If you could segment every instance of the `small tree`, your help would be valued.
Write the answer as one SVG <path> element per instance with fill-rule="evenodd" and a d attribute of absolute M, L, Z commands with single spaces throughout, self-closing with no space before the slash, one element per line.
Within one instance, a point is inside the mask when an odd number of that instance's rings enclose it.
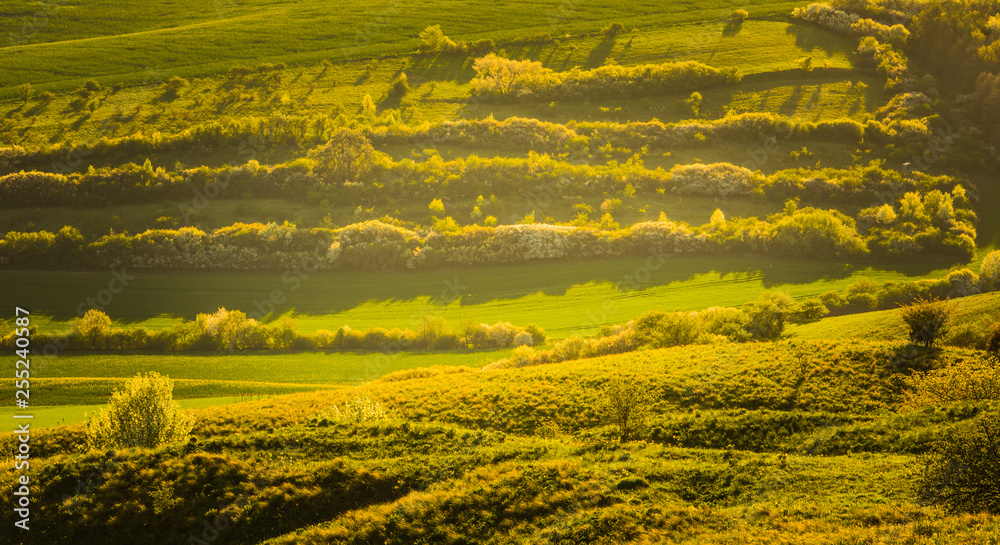
<path fill-rule="evenodd" d="M 621 443 L 629 442 L 636 435 L 641 432 L 649 415 L 652 401 L 646 390 L 634 382 L 619 378 L 611 381 L 605 388 L 605 407 L 608 420 L 617 427 Z"/>
<path fill-rule="evenodd" d="M 748 16 L 748 12 L 743 9 L 738 9 L 731 12 L 729 19 L 732 23 L 740 24 L 745 21 Z"/>
<path fill-rule="evenodd" d="M 309 152 L 308 157 L 315 161 L 314 173 L 330 184 L 340 185 L 345 183 L 357 181 L 360 177 L 368 173 L 372 167 L 372 161 L 375 151 L 369 140 L 363 135 L 356 131 L 341 128 L 335 131 L 326 145 L 317 148 Z"/>
<path fill-rule="evenodd" d="M 811 57 L 803 57 L 797 61 L 799 65 L 800 69 L 806 72 L 810 72 L 813 70 L 812 59 Z"/>
<path fill-rule="evenodd" d="M 699 92 L 696 91 L 691 93 L 689 97 L 685 102 L 695 116 L 698 116 L 703 97 Z"/>
<path fill-rule="evenodd" d="M 33 86 L 29 83 L 25 83 L 18 86 L 19 95 L 22 101 L 26 103 L 31 100 L 35 93 Z"/>
<path fill-rule="evenodd" d="M 182 411 L 172 397 L 173 383 L 166 377 L 153 372 L 146 375 L 139 374 L 126 382 L 123 388 L 114 392 L 107 408 L 99 411 L 86 424 L 87 446 L 96 449 L 151 448 L 164 444 L 184 440 L 193 427 L 193 418 Z"/>
<path fill-rule="evenodd" d="M 1000 513 L 1000 415 L 993 413 L 985 415 L 970 429 L 954 431 L 947 437 L 937 442 L 926 460 L 924 470 L 918 485 L 922 497 L 929 502 L 939 504 L 953 512 L 983 512 Z"/>
<path fill-rule="evenodd" d="M 95 309 L 90 309 L 85 315 L 74 320 L 74 330 L 80 340 L 81 348 L 88 349 L 98 349 L 104 347 L 104 342 L 111 330 L 112 322 L 109 316 L 103 312 Z"/>
<path fill-rule="evenodd" d="M 388 94 L 391 96 L 396 96 L 401 97 L 407 94 L 410 90 L 408 83 L 408 77 L 405 72 L 401 72 L 390 84 L 390 88 Z"/>
<path fill-rule="evenodd" d="M 696 342 L 703 328 L 701 321 L 695 314 L 681 312 L 667 313 L 652 310 L 636 319 L 634 328 L 637 339 L 644 344 L 659 348 L 686 345 Z"/>
<path fill-rule="evenodd" d="M 919 299 L 914 303 L 901 309 L 901 316 L 909 331 L 908 336 L 912 343 L 922 346 L 926 349 L 930 349 L 936 341 L 944 336 L 947 331 L 955 310 L 953 306 L 943 301 L 935 300 Z"/>
<path fill-rule="evenodd" d="M 610 24 L 601 31 L 604 36 L 610 38 L 616 36 L 624 31 L 624 25 L 618 22 L 615 22 Z"/>
<path fill-rule="evenodd" d="M 170 99 L 175 99 L 180 95 L 181 90 L 189 86 L 190 84 L 188 80 L 179 76 L 172 76 L 165 84 L 165 88 L 164 95 Z"/>
<path fill-rule="evenodd" d="M 436 52 L 453 52 L 458 49 L 457 44 L 443 33 L 440 25 L 427 26 L 419 35 L 420 43 L 417 50 L 423 53 Z"/>
<path fill-rule="evenodd" d="M 744 326 L 745 330 L 756 340 L 776 340 L 780 338 L 784 331 L 787 320 L 791 315 L 798 313 L 801 309 L 789 295 L 781 292 L 765 291 L 757 300 L 746 305 L 743 309 L 748 321 Z"/>
<path fill-rule="evenodd" d="M 995 358 L 1000 356 L 1000 322 L 993 325 L 991 334 L 986 344 L 986 352 Z"/>
<path fill-rule="evenodd" d="M 986 291 L 1000 288 L 1000 250 L 994 250 L 985 256 L 981 261 L 979 274 L 981 283 L 983 284 L 982 289 Z"/>

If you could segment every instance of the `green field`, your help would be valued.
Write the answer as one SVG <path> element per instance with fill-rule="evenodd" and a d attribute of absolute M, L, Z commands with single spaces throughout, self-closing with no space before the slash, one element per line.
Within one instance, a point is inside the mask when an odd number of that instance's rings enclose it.
<path fill-rule="evenodd" d="M 315 274 L 296 283 L 283 281 L 283 275 L 138 271 L 130 286 L 112 300 L 105 311 L 119 323 L 159 328 L 223 307 L 251 313 L 264 308 L 274 290 L 280 290 L 286 301 L 276 307 L 276 314 L 292 313 L 302 331 L 335 330 L 345 324 L 358 330 L 379 327 L 415 328 L 423 314 L 441 316 L 456 328 L 469 321 L 488 324 L 506 320 L 517 325 L 538 324 L 553 338 L 593 334 L 603 326 L 627 321 L 652 308 L 664 310 L 698 310 L 714 306 L 738 306 L 757 297 L 763 289 L 777 289 L 798 298 L 810 298 L 826 291 L 841 290 L 862 277 L 882 282 L 942 277 L 950 265 L 947 261 L 898 265 L 889 269 L 876 266 L 829 264 L 814 261 L 680 255 L 665 258 L 662 263 L 657 257 L 573 262 L 541 262 L 500 267 L 376 273 L 346 272 Z M 79 305 L 105 289 L 110 277 L 107 273 L 1 271 L 0 279 L 18 290 L 3 294 L 3 305 L 20 305 L 36 314 L 35 324 L 54 332 L 67 328 Z"/>
<path fill-rule="evenodd" d="M 28 43 L 0 48 L 0 82 L 30 81 L 42 88 L 66 89 L 90 78 L 109 84 L 119 81 L 135 84 L 164 73 L 188 76 L 214 74 L 236 64 L 281 61 L 298 64 L 313 63 L 325 58 L 337 61 L 409 52 L 416 48 L 416 35 L 428 25 L 441 24 L 453 39 L 476 39 L 487 35 L 501 41 L 539 33 L 575 35 L 600 31 L 611 20 L 644 29 L 721 20 L 734 8 L 745 4 L 718 1 L 698 4 L 694 10 L 690 4 L 661 5 L 653 3 L 623 5 L 609 0 L 564 4 L 553 0 L 511 4 L 485 4 L 473 1 L 444 3 L 425 1 L 403 5 L 393 2 L 375 3 L 352 1 L 332 9 L 327 2 L 271 2 L 260 0 L 249 2 L 218 2 L 215 9 L 205 9 L 203 4 L 188 2 L 152 10 L 130 8 L 129 4 L 105 3 L 89 6 L 69 6 L 44 12 L 26 2 L 9 3 L 4 9 L 0 34 Z M 749 7 L 758 17 L 788 14 L 796 3 L 761 2 Z M 19 22 L 41 13 L 43 22 L 37 32 L 22 33 Z M 500 23 L 489 33 L 483 32 L 478 16 Z M 454 18 L 454 13 L 476 12 L 478 17 Z M 713 35 L 722 30 L 714 24 L 705 31 Z M 233 43 L 245 44 L 239 48 L 229 47 Z"/>

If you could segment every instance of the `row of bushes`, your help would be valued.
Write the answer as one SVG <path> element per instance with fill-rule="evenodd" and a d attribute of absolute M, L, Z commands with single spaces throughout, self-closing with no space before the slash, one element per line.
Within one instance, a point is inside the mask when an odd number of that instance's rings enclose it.
<path fill-rule="evenodd" d="M 507 59 L 492 53 L 476 60 L 473 65 L 478 75 L 472 80 L 473 93 L 481 97 L 493 100 L 515 99 L 520 100 L 577 100 L 599 98 L 641 97 L 692 91 L 697 89 L 739 82 L 741 77 L 736 69 L 724 71 L 695 61 L 676 62 L 625 67 L 617 65 L 604 66 L 590 70 L 575 69 L 565 72 L 557 72 L 545 67 L 538 61 Z"/>
<path fill-rule="evenodd" d="M 886 88 L 891 89 L 912 86 L 915 82 L 908 69 L 906 56 L 900 50 L 906 43 L 910 36 L 910 31 L 901 24 L 887 25 L 872 19 L 860 17 L 857 13 L 849 13 L 821 3 L 813 3 L 804 8 L 795 8 L 792 13 L 793 17 L 820 25 L 840 33 L 859 38 L 859 42 L 856 54 L 859 60 L 858 66 L 876 69 L 887 78 Z"/>
<path fill-rule="evenodd" d="M 959 182 L 950 176 L 933 176 L 918 172 L 904 173 L 882 168 L 881 162 L 847 168 L 787 169 L 765 175 L 748 167 L 725 163 L 677 165 L 668 170 L 645 168 L 640 160 L 602 165 L 573 164 L 551 156 L 531 153 L 524 158 L 470 156 L 446 161 L 436 154 L 421 162 L 406 158 L 396 162 L 373 150 L 366 160 L 359 154 L 346 154 L 354 164 L 324 156 L 335 152 L 325 150 L 281 165 L 266 166 L 252 160 L 241 166 L 201 167 L 173 172 L 149 164 L 130 164 L 116 168 L 92 169 L 84 173 L 60 174 L 31 171 L 0 176 L 0 202 L 7 206 L 104 205 L 145 202 L 180 201 L 178 211 L 186 221 L 211 198 L 284 198 L 313 201 L 326 200 L 334 204 L 392 204 L 400 200 L 444 198 L 472 198 L 487 193 L 503 197 L 536 193 L 577 196 L 619 192 L 629 184 L 639 194 L 669 191 L 677 193 L 721 197 L 758 195 L 772 199 L 801 198 L 861 204 L 890 195 L 935 190 L 952 191 Z"/>
<path fill-rule="evenodd" d="M 834 315 L 890 309 L 909 304 L 920 299 L 941 299 L 966 296 L 990 292 L 1000 289 L 1000 251 L 993 251 L 986 255 L 981 262 L 978 274 L 966 268 L 950 271 L 945 278 L 900 282 L 892 282 L 878 283 L 870 279 L 862 279 L 849 286 L 846 290 L 825 292 L 817 298 Z"/>
<path fill-rule="evenodd" d="M 829 5 L 820 3 L 813 3 L 804 8 L 799 7 L 794 9 L 792 13 L 792 17 L 820 25 L 840 33 L 851 35 L 857 37 L 874 37 L 882 41 L 891 42 L 897 46 L 904 46 L 910 35 L 909 30 L 902 24 L 887 25 L 870 18 L 863 18 L 856 13 L 848 13 L 837 9 Z"/>
<path fill-rule="evenodd" d="M 586 258 L 612 256 L 734 251 L 796 257 L 855 259 L 871 254 L 904 258 L 930 253 L 950 255 L 966 260 L 975 256 L 975 231 L 963 209 L 953 205 L 954 195 L 934 190 L 922 198 L 914 192 L 905 194 L 898 209 L 888 204 L 875 210 L 875 225 L 858 229 L 855 220 L 836 211 L 798 207 L 790 200 L 785 211 L 762 220 L 753 217 L 728 220 L 718 210 L 707 225 L 696 227 L 666 220 L 640 222 L 622 230 L 536 223 L 493 226 L 469 225 L 461 228 L 454 222 L 439 222 L 449 229 L 418 232 L 374 219 L 337 229 L 323 228 L 301 229 L 290 223 L 238 223 L 208 232 L 193 227 L 148 230 L 138 234 L 112 233 L 88 242 L 77 229 L 66 226 L 58 232 L 8 232 L 0 241 L 0 265 L 51 267 L 127 267 L 151 269 L 306 270 L 420 268 L 447 265 L 470 265 L 512 263 L 538 259 Z"/>
<path fill-rule="evenodd" d="M 940 132 L 950 130 L 939 118 L 867 120 L 863 123 L 848 119 L 811 122 L 794 120 L 772 113 L 745 113 L 730 115 L 718 120 L 668 124 L 657 121 L 628 123 L 590 122 L 560 124 L 520 118 L 449 121 L 412 127 L 399 124 L 386 127 L 366 128 L 363 133 L 338 127 L 338 121 L 322 114 L 311 117 L 242 118 L 197 125 L 173 136 L 139 134 L 115 139 L 103 138 L 91 146 L 77 147 L 66 144 L 30 150 L 19 146 L 0 148 L 0 175 L 31 169 L 54 174 L 70 174 L 93 160 L 187 151 L 211 154 L 222 148 L 233 148 L 247 157 L 274 146 L 307 146 L 336 141 L 355 140 L 360 133 L 378 146 L 405 144 L 433 147 L 448 144 L 525 152 L 531 151 L 559 154 L 602 156 L 604 147 L 629 150 L 667 150 L 680 146 L 710 146 L 725 142 L 762 143 L 769 137 L 802 141 L 830 141 L 875 148 L 889 152 L 894 160 L 913 161 L 941 139 Z M 950 145 L 934 160 L 942 165 L 981 169 L 980 159 L 993 157 L 980 141 L 966 131 L 957 130 L 947 136 Z M 167 181 L 147 172 L 142 184 L 157 187 Z M 756 165 L 761 159 L 748 154 L 749 162 Z M 138 167 L 128 166 L 113 170 L 136 171 Z M 363 154 L 366 161 L 373 161 L 371 154 Z M 171 174 L 175 180 L 183 173 Z"/>
<path fill-rule="evenodd" d="M 78 170 L 83 165 L 116 157 L 123 158 L 184 151 L 212 154 L 221 149 L 234 149 L 243 156 L 250 156 L 270 147 L 314 145 L 327 141 L 336 127 L 336 119 L 324 114 L 297 116 L 275 114 L 267 117 L 251 116 L 218 120 L 195 125 L 174 134 L 163 134 L 157 131 L 150 134 L 139 133 L 115 138 L 103 136 L 91 144 L 63 143 L 32 149 L 20 146 L 0 147 L 0 175 L 30 168 L 64 174 Z"/>
<path fill-rule="evenodd" d="M 492 324 L 468 324 L 456 332 L 440 317 L 424 317 L 416 330 L 395 328 L 391 330 L 378 327 L 363 331 L 344 326 L 333 332 L 321 329 L 311 334 L 300 333 L 294 320 L 283 316 L 270 325 L 249 317 L 243 311 L 220 308 L 216 313 L 197 315 L 195 320 L 183 322 L 169 329 L 151 331 L 144 328 L 116 328 L 107 314 L 93 309 L 75 320 L 71 330 L 63 333 L 33 332 L 33 342 L 36 347 L 52 345 L 63 351 L 90 350 L 177 352 L 182 351 L 302 350 L 367 350 L 389 352 L 420 350 L 494 349 L 539 345 L 546 342 L 545 331 L 534 325 L 522 327 L 503 322 Z M 16 338 L 12 333 L 3 338 L 0 345 L 13 350 Z"/>
<path fill-rule="evenodd" d="M 607 327 L 595 338 L 572 337 L 559 342 L 549 349 L 536 350 L 530 346 L 517 347 L 510 357 L 499 360 L 486 366 L 486 370 L 524 367 L 628 352 L 644 348 L 661 348 L 694 344 L 706 344 L 721 341 L 743 342 L 776 340 L 780 338 L 788 321 L 797 319 L 810 320 L 822 317 L 828 311 L 815 301 L 798 304 L 789 295 L 779 292 L 766 291 L 757 300 L 738 308 L 714 307 L 700 312 L 671 312 L 651 311 L 625 324 Z"/>
<path fill-rule="evenodd" d="M 798 302 L 782 292 L 766 291 L 757 300 L 738 308 L 715 307 L 699 312 L 673 312 L 651 311 L 625 324 L 607 327 L 595 338 L 572 337 L 559 342 L 549 349 L 538 350 L 529 345 L 516 348 L 511 356 L 486 365 L 485 370 L 516 368 L 623 353 L 646 348 L 662 348 L 695 344 L 709 344 L 722 341 L 735 342 L 772 341 L 780 339 L 788 322 L 816 320 L 829 314 L 830 310 L 862 312 L 892 306 L 910 305 L 925 306 L 922 302 L 937 298 L 960 297 L 1000 288 L 1000 251 L 994 251 L 984 262 L 984 273 L 981 277 L 966 269 L 951 272 L 945 279 L 879 285 L 867 279 L 853 285 L 844 292 L 827 292 L 818 297 Z M 946 344 L 988 351 L 995 356 L 1000 348 L 1000 323 L 988 327 L 978 324 L 964 324 L 949 330 L 943 339 Z M 955 394 L 954 384 L 939 386 L 936 395 Z M 936 339 L 926 339 L 928 348 Z M 967 399 L 944 399 L 953 402 Z M 851 304 L 864 307 L 850 309 Z M 994 391 L 1000 384 L 993 384 Z"/>

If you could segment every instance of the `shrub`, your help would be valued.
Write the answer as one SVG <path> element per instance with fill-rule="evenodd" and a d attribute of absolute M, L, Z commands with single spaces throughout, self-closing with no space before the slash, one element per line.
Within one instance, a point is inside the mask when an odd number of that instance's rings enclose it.
<path fill-rule="evenodd" d="M 328 184 L 340 185 L 357 181 L 368 173 L 373 167 L 372 161 L 375 151 L 367 137 L 356 131 L 341 128 L 336 130 L 326 144 L 310 151 L 307 157 L 315 162 L 314 173 Z"/>
<path fill-rule="evenodd" d="M 1000 356 L 1000 322 L 992 326 L 991 334 L 986 343 L 986 351 L 994 357 Z"/>
<path fill-rule="evenodd" d="M 981 262 L 979 271 L 980 279 L 983 284 L 983 291 L 989 291 L 995 289 L 1000 288 L 1000 250 L 995 250 L 984 256 Z"/>
<path fill-rule="evenodd" d="M 190 86 L 190 82 L 186 79 L 178 76 L 172 76 L 165 84 L 165 89 L 164 94 L 169 98 L 177 98 L 181 90 Z"/>
<path fill-rule="evenodd" d="M 901 309 L 901 316 L 908 329 L 908 334 L 910 341 L 927 349 L 931 348 L 936 341 L 946 333 L 955 310 L 953 306 L 944 301 L 937 300 L 919 299 L 917 302 Z"/>
<path fill-rule="evenodd" d="M 473 66 L 477 72 L 477 77 L 472 81 L 474 90 L 477 94 L 491 95 L 495 98 L 514 97 L 519 99 L 550 100 L 575 100 L 610 97 L 644 97 L 676 92 L 688 92 L 701 88 L 740 81 L 739 73 L 733 70 L 725 71 L 694 61 L 689 61 L 626 67 L 615 65 L 601 67 L 591 70 L 576 69 L 566 72 L 556 72 L 544 67 L 537 61 L 516 61 L 490 54 L 476 60 Z"/>
<path fill-rule="evenodd" d="M 408 77 L 404 71 L 390 83 L 389 95 L 400 97 L 405 95 L 410 89 L 408 82 Z"/>
<path fill-rule="evenodd" d="M 389 414 L 380 402 L 374 401 L 366 394 L 359 394 L 358 396 L 344 403 L 342 408 L 335 405 L 331 407 L 328 413 L 328 419 L 339 422 L 363 422 L 381 420 L 388 418 Z"/>
<path fill-rule="evenodd" d="M 702 331 L 702 324 L 697 314 L 680 312 L 668 313 L 653 311 L 643 315 L 636 319 L 633 327 L 638 341 L 644 344 L 657 348 L 677 346 L 691 344 L 697 341 Z"/>
<path fill-rule="evenodd" d="M 981 279 L 977 274 L 968 269 L 961 269 L 959 270 L 950 272 L 946 277 L 946 282 L 951 286 L 950 297 L 963 297 L 980 293 L 980 285 Z"/>
<path fill-rule="evenodd" d="M 111 332 L 112 321 L 108 315 L 101 311 L 94 309 L 87 311 L 83 317 L 76 318 L 74 321 L 74 331 L 78 337 L 81 348 L 86 349 L 98 349 L 105 348 L 105 341 Z"/>
<path fill-rule="evenodd" d="M 248 318 L 246 314 L 241 311 L 221 308 L 216 312 L 210 315 L 206 314 L 200 314 L 196 317 L 198 325 L 213 339 L 217 348 L 224 350 L 262 350 L 268 348 L 269 334 L 266 327 L 255 319 Z"/>
<path fill-rule="evenodd" d="M 601 34 L 606 37 L 613 37 L 624 31 L 624 27 L 620 22 L 615 22 L 610 24 L 601 31 Z"/>
<path fill-rule="evenodd" d="M 160 445 L 184 440 L 194 425 L 193 418 L 182 411 L 179 405 L 172 399 L 173 383 L 166 377 L 153 372 L 146 375 L 140 374 L 126 382 L 123 388 L 114 392 L 107 408 L 99 411 L 86 424 L 87 446 L 96 449 L 152 448 Z"/>
<path fill-rule="evenodd" d="M 918 485 L 922 497 L 926 500 L 940 505 L 952 512 L 981 512 L 1000 513 L 1000 415 L 991 413 L 985 415 L 969 429 L 955 430 L 947 437 L 937 442 L 932 452 L 927 458 Z"/>
<path fill-rule="evenodd" d="M 788 317 L 798 312 L 800 308 L 789 295 L 781 292 L 765 291 L 757 300 L 744 306 L 747 321 L 743 328 L 756 340 L 776 340 L 783 334 Z"/>
<path fill-rule="evenodd" d="M 678 192 L 715 196 L 724 198 L 733 195 L 743 195 L 750 194 L 762 181 L 762 177 L 746 168 L 727 163 L 676 165 L 670 169 L 670 183 L 673 191 Z"/>
<path fill-rule="evenodd" d="M 436 52 L 451 53 L 467 52 L 467 44 L 457 44 L 444 34 L 440 25 L 433 25 L 425 28 L 419 35 L 420 43 L 417 50 L 422 53 L 432 53 Z"/>
<path fill-rule="evenodd" d="M 26 103 L 31 100 L 35 93 L 33 86 L 29 83 L 25 83 L 18 86 L 18 92 L 21 100 Z"/>
<path fill-rule="evenodd" d="M 748 12 L 743 9 L 738 9 L 733 11 L 730 15 L 729 20 L 736 23 L 741 23 L 745 21 L 748 16 Z"/>
<path fill-rule="evenodd" d="M 620 378 L 610 381 L 605 387 L 604 392 L 605 412 L 607 420 L 617 428 L 620 442 L 625 443 L 642 433 L 646 420 L 649 416 L 652 399 L 643 387 L 630 380 Z"/>
<path fill-rule="evenodd" d="M 924 372 L 919 372 L 905 379 L 907 394 L 907 404 L 914 407 L 942 405 L 956 403 L 1000 400 L 1000 368 L 985 359 L 968 362 L 953 363 L 949 366 Z"/>

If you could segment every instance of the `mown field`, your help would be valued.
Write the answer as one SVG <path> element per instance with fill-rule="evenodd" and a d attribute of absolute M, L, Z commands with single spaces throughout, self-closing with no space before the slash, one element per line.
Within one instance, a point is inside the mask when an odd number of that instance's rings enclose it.
<path fill-rule="evenodd" d="M 163 72 L 185 76 L 214 74 L 240 63 L 274 62 L 315 63 L 325 58 L 333 62 L 411 52 L 417 47 L 417 34 L 428 25 L 442 24 L 455 39 L 490 37 L 501 41 L 532 34 L 571 35 L 597 32 L 613 19 L 631 27 L 651 29 L 671 25 L 722 21 L 736 5 L 729 2 L 704 2 L 666 6 L 649 3 L 624 5 L 610 1 L 565 3 L 553 1 L 503 4 L 417 2 L 404 5 L 391 1 L 382 3 L 350 2 L 333 11 L 325 2 L 260 2 L 217 2 L 207 9 L 201 4 L 188 2 L 147 10 L 120 3 L 41 6 L 22 1 L 5 5 L 2 32 L 8 39 L 0 58 L 5 69 L 0 80 L 7 82 L 25 81 L 69 88 L 91 78 L 110 84 L 120 81 L 135 84 Z M 796 3 L 758 2 L 755 10 L 758 16 L 780 16 L 790 11 Z M 476 13 L 476 17 L 456 18 L 456 13 Z M 489 30 L 482 27 L 482 20 L 494 21 Z M 235 43 L 245 44 L 237 49 L 230 46 Z"/>

